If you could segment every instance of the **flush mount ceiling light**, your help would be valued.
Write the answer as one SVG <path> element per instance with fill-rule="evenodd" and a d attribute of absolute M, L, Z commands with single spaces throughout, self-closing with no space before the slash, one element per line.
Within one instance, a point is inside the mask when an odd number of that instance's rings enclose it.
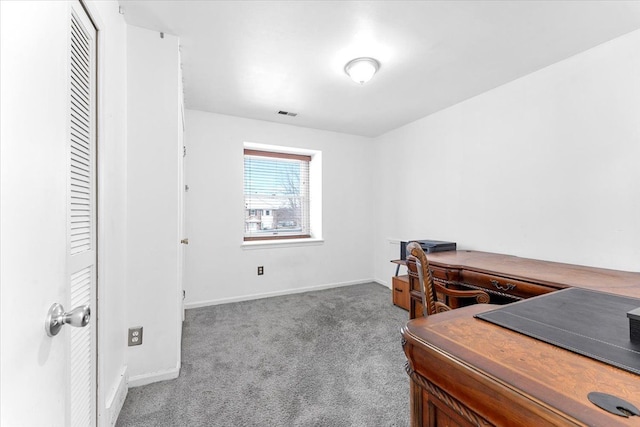
<path fill-rule="evenodd" d="M 379 69 L 380 65 L 377 60 L 369 57 L 360 57 L 350 61 L 346 64 L 344 69 L 347 75 L 357 83 L 363 84 L 369 81 Z"/>

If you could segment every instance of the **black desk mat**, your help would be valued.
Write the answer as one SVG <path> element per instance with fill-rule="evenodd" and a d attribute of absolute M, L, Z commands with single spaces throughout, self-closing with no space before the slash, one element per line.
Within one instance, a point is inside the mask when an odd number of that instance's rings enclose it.
<path fill-rule="evenodd" d="M 534 298 L 506 305 L 498 309 L 476 315 L 476 317 L 548 343 L 640 375 L 640 344 L 631 343 L 629 333 L 629 320 L 626 313 L 640 306 L 640 299 L 626 297 L 576 288 L 570 288 Z"/>

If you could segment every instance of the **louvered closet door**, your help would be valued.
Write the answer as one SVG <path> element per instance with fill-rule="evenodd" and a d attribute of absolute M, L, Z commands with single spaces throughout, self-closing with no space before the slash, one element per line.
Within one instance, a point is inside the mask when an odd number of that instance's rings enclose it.
<path fill-rule="evenodd" d="M 68 328 L 69 339 L 68 412 L 70 426 L 92 426 L 96 424 L 96 327 L 97 323 L 96 290 L 96 102 L 96 30 L 79 3 L 74 2 L 71 12 L 69 27 L 70 31 L 69 68 L 69 167 L 68 232 L 69 309 L 84 305 L 91 305 L 92 319 L 88 326 L 83 328 Z"/>

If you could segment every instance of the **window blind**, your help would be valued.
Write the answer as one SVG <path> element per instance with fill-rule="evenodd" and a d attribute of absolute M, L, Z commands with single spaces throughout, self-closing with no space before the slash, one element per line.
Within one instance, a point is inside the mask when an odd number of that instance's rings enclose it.
<path fill-rule="evenodd" d="M 244 240 L 266 240 L 288 238 L 307 238 L 311 236 L 310 224 L 309 167 L 311 156 L 285 153 L 244 149 L 244 175 L 245 223 Z"/>

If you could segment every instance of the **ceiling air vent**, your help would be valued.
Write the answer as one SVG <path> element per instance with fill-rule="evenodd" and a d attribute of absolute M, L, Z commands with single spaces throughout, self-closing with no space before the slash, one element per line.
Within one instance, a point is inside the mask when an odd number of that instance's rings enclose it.
<path fill-rule="evenodd" d="M 294 117 L 297 116 L 298 113 L 289 112 L 280 110 L 277 114 L 290 116 Z"/>

